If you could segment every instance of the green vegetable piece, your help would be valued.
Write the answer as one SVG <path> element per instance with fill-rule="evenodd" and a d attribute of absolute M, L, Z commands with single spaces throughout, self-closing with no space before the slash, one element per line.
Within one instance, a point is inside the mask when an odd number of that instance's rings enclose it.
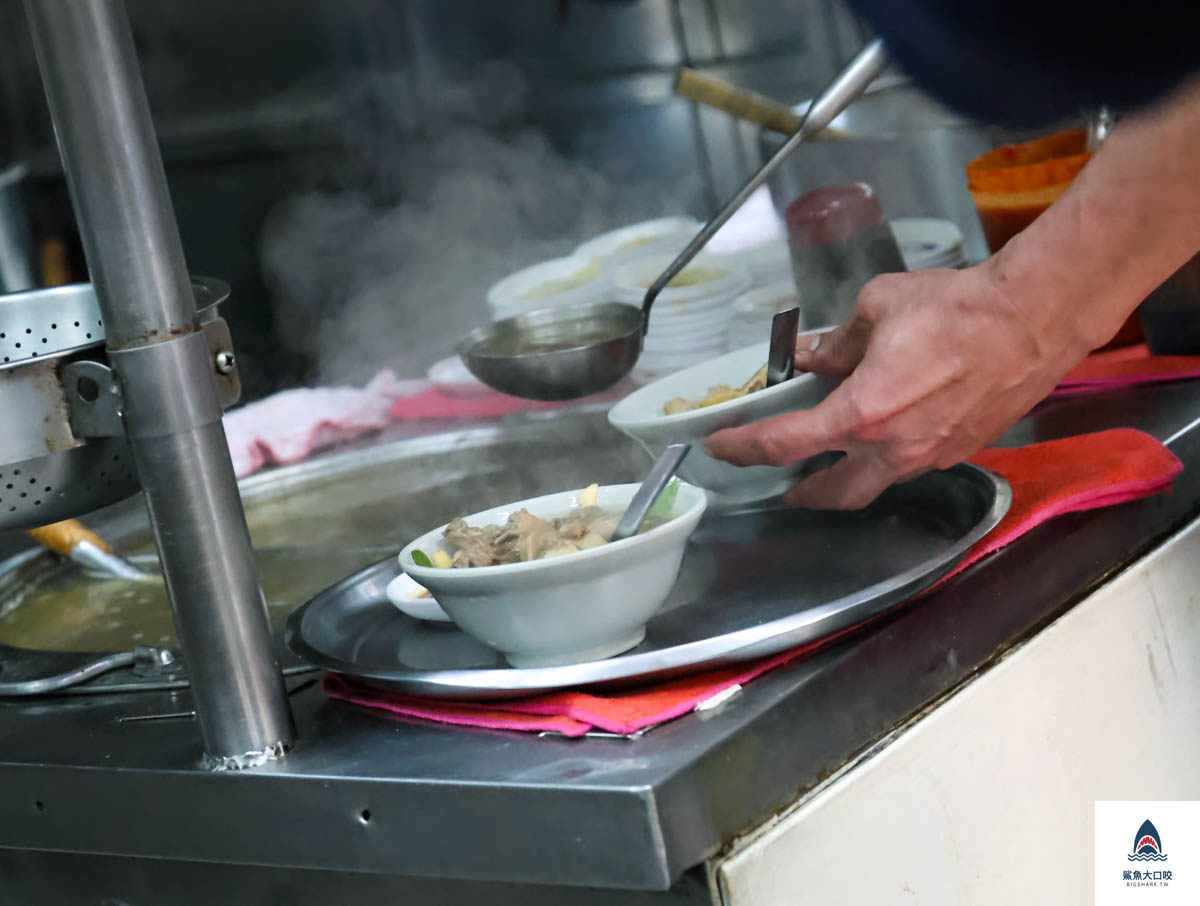
<path fill-rule="evenodd" d="M 412 558 L 414 563 L 419 566 L 428 568 L 432 568 L 433 564 L 430 558 L 425 553 L 420 550 L 414 550 L 412 553 Z"/>
<path fill-rule="evenodd" d="M 661 492 L 650 511 L 649 516 L 654 518 L 665 519 L 670 516 L 678 493 L 679 482 L 676 478 Z"/>

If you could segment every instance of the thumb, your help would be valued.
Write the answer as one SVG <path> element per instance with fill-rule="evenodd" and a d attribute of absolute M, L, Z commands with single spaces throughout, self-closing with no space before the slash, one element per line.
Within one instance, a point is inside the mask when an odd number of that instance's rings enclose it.
<path fill-rule="evenodd" d="M 864 357 L 870 338 L 873 325 L 867 318 L 856 313 L 847 323 L 830 331 L 799 339 L 795 359 L 795 366 L 799 370 L 823 374 L 846 375 L 853 371 Z"/>

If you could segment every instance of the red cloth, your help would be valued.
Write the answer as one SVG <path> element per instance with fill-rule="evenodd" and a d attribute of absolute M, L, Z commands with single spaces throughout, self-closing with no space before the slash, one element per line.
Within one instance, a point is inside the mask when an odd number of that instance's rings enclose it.
<path fill-rule="evenodd" d="M 983 557 L 1007 545 L 1046 520 L 1061 513 L 1097 508 L 1146 497 L 1167 489 L 1183 467 L 1179 460 L 1158 440 L 1134 429 L 1117 429 L 1010 449 L 986 449 L 972 461 L 1005 477 L 1013 491 L 1013 504 L 998 527 L 970 550 L 961 563 L 934 587 L 942 584 Z M 325 677 L 325 692 L 332 697 L 401 716 L 446 723 L 500 729 L 555 732 L 577 737 L 594 728 L 626 735 L 680 716 L 731 687 L 745 683 L 774 668 L 823 647 L 839 636 L 833 636 L 765 659 L 634 689 L 595 692 L 565 691 L 501 703 L 477 704 L 428 699 L 379 690 L 348 677 L 332 674 Z"/>
<path fill-rule="evenodd" d="M 1065 376 L 1051 396 L 1056 397 L 1071 396 L 1104 391 L 1140 384 L 1165 382 L 1200 377 L 1200 356 L 1153 356 L 1145 344 L 1091 354 Z"/>
<path fill-rule="evenodd" d="M 421 393 L 396 399 L 392 404 L 389 413 L 391 420 L 402 420 L 496 418 L 522 411 L 537 411 L 557 409 L 573 403 L 533 401 L 491 392 L 468 396 L 457 396 L 443 393 L 436 389 L 430 389 Z"/>
<path fill-rule="evenodd" d="M 519 412 L 552 410 L 591 402 L 614 401 L 630 391 L 630 385 L 623 384 L 604 393 L 581 399 L 562 402 L 543 402 L 515 397 L 488 390 L 476 394 L 459 396 L 445 393 L 435 388 L 413 395 L 397 398 L 392 404 L 389 415 L 394 420 L 474 419 L 497 418 Z"/>

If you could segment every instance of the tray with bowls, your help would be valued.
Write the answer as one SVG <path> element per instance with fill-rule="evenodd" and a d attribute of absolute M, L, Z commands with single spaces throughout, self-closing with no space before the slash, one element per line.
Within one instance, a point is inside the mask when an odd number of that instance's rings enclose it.
<path fill-rule="evenodd" d="M 681 482 L 668 518 L 643 533 L 614 543 L 546 559 L 458 569 L 422 564 L 440 551 L 449 556 L 442 527 L 413 540 L 400 555 L 369 566 L 317 595 L 289 617 L 284 640 L 293 652 L 316 668 L 347 674 L 379 687 L 420 695 L 463 700 L 504 699 L 561 689 L 641 683 L 756 659 L 827 637 L 898 607 L 947 573 L 1002 518 L 1012 499 L 1006 482 L 985 470 L 965 464 L 892 487 L 867 509 L 851 513 L 814 512 L 767 506 L 738 514 L 706 513 L 705 494 Z M 577 506 L 581 492 L 573 491 L 519 502 L 466 517 L 471 527 L 495 524 L 524 508 L 546 518 Z M 437 605 L 421 620 L 391 603 L 387 590 L 404 574 L 430 591 Z M 599 506 L 618 507 L 628 502 L 637 486 L 617 485 L 599 488 Z M 441 608 L 454 622 L 436 618 Z"/>

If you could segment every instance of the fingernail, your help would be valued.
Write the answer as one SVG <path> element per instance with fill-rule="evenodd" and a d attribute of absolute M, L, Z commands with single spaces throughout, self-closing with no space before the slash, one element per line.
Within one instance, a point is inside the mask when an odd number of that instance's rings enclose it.
<path fill-rule="evenodd" d="M 809 347 L 810 352 L 815 352 L 820 345 L 822 337 L 818 335 L 813 338 Z"/>

